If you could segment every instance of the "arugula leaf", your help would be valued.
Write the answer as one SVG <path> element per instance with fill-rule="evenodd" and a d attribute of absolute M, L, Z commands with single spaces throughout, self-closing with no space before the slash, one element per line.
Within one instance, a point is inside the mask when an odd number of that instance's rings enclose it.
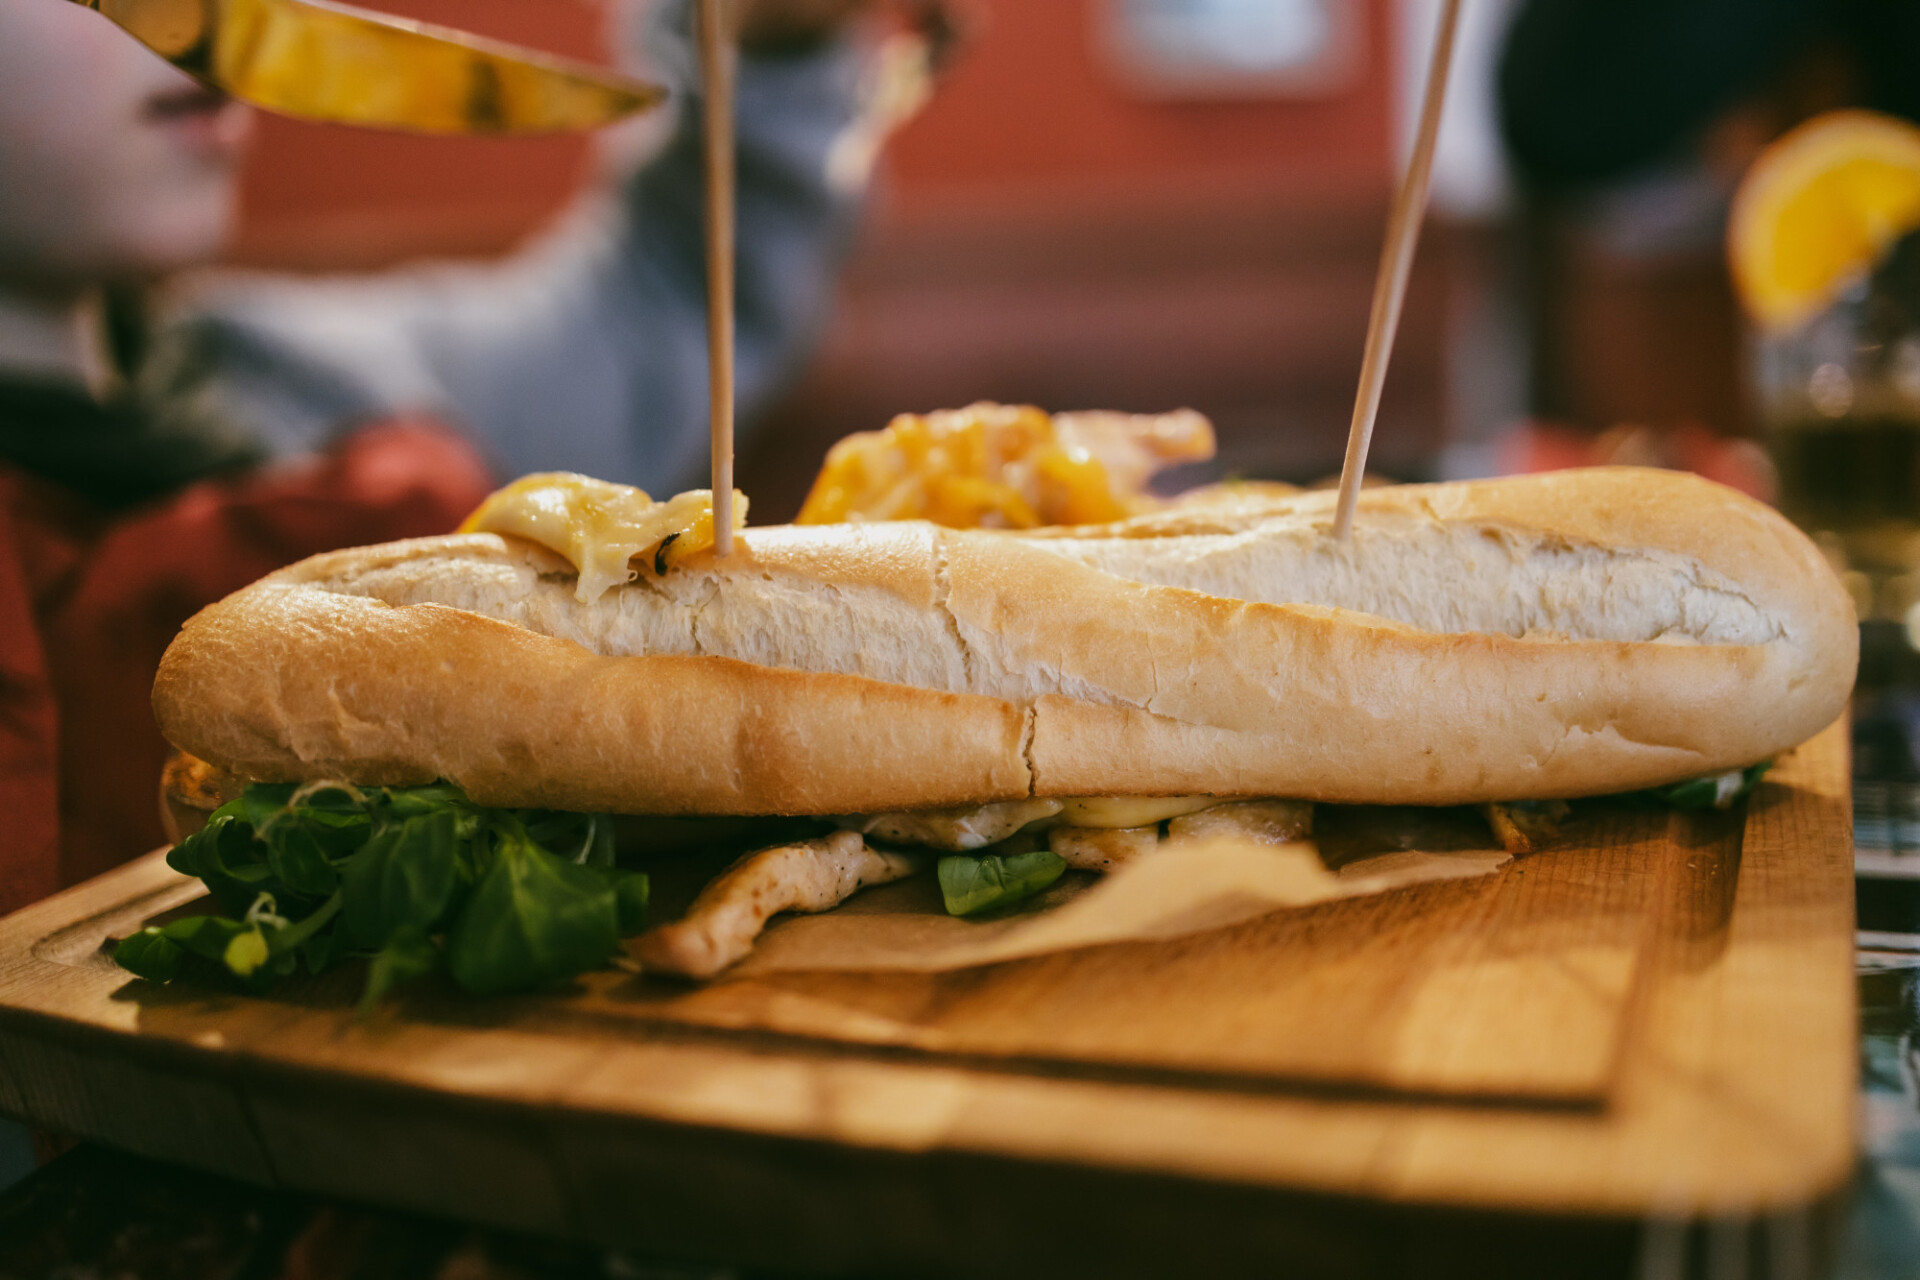
<path fill-rule="evenodd" d="M 606 815 L 588 815 L 591 830 L 589 839 L 578 861 L 584 865 L 601 867 L 610 871 L 614 868 L 617 853 L 613 821 Z"/>
<path fill-rule="evenodd" d="M 329 895 L 339 883 L 339 877 L 313 827 L 282 822 L 275 825 L 265 837 L 267 868 L 286 886 L 298 892 L 315 895 Z"/>
<path fill-rule="evenodd" d="M 439 966 L 440 950 L 423 931 L 409 927 L 398 931 L 374 956 L 369 966 L 368 977 L 358 1004 L 359 1012 L 367 1014 L 396 984 L 433 973 Z"/>
<path fill-rule="evenodd" d="M 460 877 L 456 815 L 444 809 L 408 818 L 383 830 L 342 864 L 343 924 L 355 947 L 378 951 L 403 928 L 429 932 L 449 906 Z"/>
<path fill-rule="evenodd" d="M 937 873 L 946 910 L 957 917 L 971 915 L 1019 902 L 1049 887 L 1066 869 L 1065 861 L 1048 850 L 1009 855 L 945 855 L 939 859 Z"/>
<path fill-rule="evenodd" d="M 311 971 L 318 973 L 320 968 L 314 967 L 315 941 L 324 938 L 331 939 L 334 935 L 324 929 L 339 912 L 343 904 L 343 894 L 336 892 L 314 912 L 301 921 L 288 923 L 277 928 L 270 939 L 276 955 L 298 950 L 307 956 Z M 330 948 L 318 948 L 320 954 L 325 955 Z"/>
<path fill-rule="evenodd" d="M 149 926 L 118 942 L 113 953 L 113 960 L 139 977 L 162 983 L 172 980 L 178 973 L 184 953 L 179 944 L 167 936 L 161 927 Z"/>
<path fill-rule="evenodd" d="M 482 808 L 452 784 L 378 789 L 323 782 L 303 785 L 257 784 L 212 814 L 205 828 L 171 850 L 168 864 L 206 882 L 222 912 L 144 929 L 116 946 L 115 955 L 129 970 L 159 982 L 189 974 L 233 978 L 254 990 L 302 966 L 318 974 L 351 953 L 370 958 L 362 1008 L 369 1007 L 399 982 L 444 969 L 472 991 L 528 989 L 605 963 L 625 933 L 637 932 L 644 923 L 649 887 L 645 875 L 615 868 L 612 823 L 604 815 Z"/>
<path fill-rule="evenodd" d="M 256 784 L 249 787 L 238 797 L 219 812 L 230 811 L 256 832 L 266 830 L 278 816 L 288 811 L 289 803 L 296 789 L 292 784 Z"/>
<path fill-rule="evenodd" d="M 234 914 L 242 913 L 255 898 L 272 872 L 265 860 L 265 849 L 254 841 L 251 827 L 237 812 L 234 804 L 217 811 L 202 830 L 174 847 L 166 860 L 176 871 L 202 879 L 222 908 Z"/>
<path fill-rule="evenodd" d="M 541 846 L 573 862 L 584 865 L 612 867 L 614 859 L 612 824 L 600 815 L 542 811 L 526 815 L 526 833 Z"/>
<path fill-rule="evenodd" d="M 384 805 L 391 813 L 404 817 L 422 815 L 447 810 L 472 810 L 473 806 L 462 790 L 453 784 L 441 782 L 423 786 L 406 788 L 382 788 L 380 792 Z"/>
<path fill-rule="evenodd" d="M 296 837 L 309 843 L 330 859 L 346 856 L 365 843 L 374 826 L 375 814 L 368 800 L 359 790 L 337 782 L 310 783 L 293 792 L 284 810 L 272 816 L 268 824 L 255 826 L 257 834 L 271 843 Z"/>
<path fill-rule="evenodd" d="M 1627 799 L 1641 804 L 1687 811 L 1729 808 L 1737 800 L 1750 794 L 1774 762 L 1769 759 L 1743 769 L 1691 779 L 1670 786 L 1629 793 Z"/>
<path fill-rule="evenodd" d="M 650 881 L 645 873 L 623 870 L 610 870 L 607 874 L 610 878 L 615 895 L 620 937 L 634 936 L 644 930 L 649 911 Z"/>
<path fill-rule="evenodd" d="M 339 929 L 324 929 L 314 933 L 289 954 L 297 954 L 309 973 L 317 975 L 327 970 L 334 962 L 345 954 L 347 949 L 344 932 Z"/>
<path fill-rule="evenodd" d="M 483 876 L 447 935 L 446 960 L 450 974 L 461 987 L 480 995 L 525 990 L 605 964 L 618 945 L 620 921 L 616 890 L 599 871 L 562 860 L 535 843 L 517 822 L 503 828 L 492 867 Z"/>
<path fill-rule="evenodd" d="M 241 935 L 253 932 L 254 927 L 244 922 L 216 916 L 192 916 L 171 922 L 160 930 L 163 935 L 180 946 L 184 952 L 217 962 L 223 961 L 232 942 Z"/>

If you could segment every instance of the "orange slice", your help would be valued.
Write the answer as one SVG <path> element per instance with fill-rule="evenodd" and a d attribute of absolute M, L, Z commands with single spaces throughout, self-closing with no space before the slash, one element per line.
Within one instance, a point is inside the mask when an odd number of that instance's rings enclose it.
<path fill-rule="evenodd" d="M 1764 327 L 1776 331 L 1791 329 L 1813 316 L 1856 280 L 1870 272 L 1895 241 L 1920 226 L 1920 127 L 1869 111 L 1851 110 L 1824 114 L 1788 133 L 1771 145 L 1750 168 L 1735 198 L 1728 233 L 1728 254 L 1735 282 L 1748 313 Z"/>

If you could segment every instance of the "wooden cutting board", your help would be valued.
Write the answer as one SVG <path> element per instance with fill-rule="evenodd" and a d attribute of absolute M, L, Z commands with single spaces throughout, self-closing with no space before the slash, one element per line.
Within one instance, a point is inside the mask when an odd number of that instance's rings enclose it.
<path fill-rule="evenodd" d="M 344 970 L 257 998 L 146 984 L 113 967 L 101 945 L 199 893 L 155 854 L 0 921 L 0 1110 L 43 1126 L 241 1177 L 504 1225 L 698 1255 L 841 1266 L 924 1264 L 929 1249 L 957 1269 L 998 1270 L 1073 1232 L 1033 1203 L 1098 1205 L 1072 1217 L 1082 1233 L 1256 1229 L 1283 1196 L 1586 1215 L 1750 1215 L 1795 1210 L 1838 1188 L 1851 1168 L 1855 1071 L 1850 813 L 1844 724 L 1785 758 L 1743 811 L 1675 816 L 1594 805 L 1554 848 L 1486 876 L 1294 911 L 1169 943 L 1110 946 L 949 974 L 779 974 L 696 987 L 611 971 L 541 996 L 481 1001 L 422 991 L 365 1021 L 350 1011 L 360 975 Z M 1332 815 L 1327 840 L 1365 843 L 1365 822 Z"/>

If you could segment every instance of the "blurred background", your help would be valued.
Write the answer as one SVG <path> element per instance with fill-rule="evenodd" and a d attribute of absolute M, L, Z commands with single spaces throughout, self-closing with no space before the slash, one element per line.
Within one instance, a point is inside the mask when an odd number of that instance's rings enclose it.
<path fill-rule="evenodd" d="M 1837 109 L 1865 106 L 1920 120 L 1920 5 L 1911 0 L 1468 0 L 1436 160 L 1433 197 L 1381 408 L 1371 472 L 1410 481 L 1614 461 L 1683 466 L 1776 500 L 1807 527 L 1843 575 L 1866 624 L 1854 752 L 1869 1124 L 1858 1239 L 1907 1265 L 1920 1238 L 1920 1118 L 1920 593 L 1920 134 L 1887 143 L 1884 125 L 1829 133 L 1804 162 L 1781 157 L 1776 195 L 1753 220 L 1752 257 L 1810 309 L 1765 339 L 1737 301 L 1727 246 L 1743 178 L 1794 127 Z M 1313 483 L 1338 473 L 1390 199 L 1410 142 L 1440 0 L 939 0 L 958 35 L 929 101 L 889 140 L 828 328 L 807 365 L 747 437 L 737 474 L 759 524 L 792 517 L 832 442 L 911 413 L 993 399 L 1051 409 L 1200 410 L 1215 422 L 1221 451 L 1172 483 L 1236 476 Z M 660 146 L 664 121 L 648 117 L 596 139 L 428 139 L 262 118 L 246 166 L 234 265 L 317 274 L 506 255 L 550 226 L 593 178 L 602 155 Z M 606 0 L 359 0 L 355 3 L 597 61 L 609 61 Z M 123 773 L 147 816 L 154 765 L 130 749 Z M 150 666 L 130 676 L 142 733 Z M 1868 1261 L 1842 1275 L 1891 1274 Z"/>
<path fill-rule="evenodd" d="M 775 408 L 740 463 L 759 520 L 791 516 L 826 446 L 847 432 L 880 428 L 892 415 L 993 399 L 1057 408 L 1200 409 L 1217 423 L 1223 448 L 1208 474 L 1312 481 L 1338 470 L 1391 187 L 1410 134 L 1437 4 L 1427 0 L 948 0 L 963 38 L 930 103 L 894 137 L 830 329 L 806 373 Z M 1422 479 L 1575 463 L 1601 457 L 1681 463 L 1763 491 L 1768 483 L 1760 451 L 1722 448 L 1758 428 L 1723 244 L 1728 201 L 1749 159 L 1794 121 L 1859 96 L 1857 79 L 1813 42 L 1723 73 L 1717 101 L 1660 107 L 1682 144 L 1620 164 L 1573 154 L 1555 175 L 1556 147 L 1583 145 L 1579 118 L 1531 136 L 1549 158 L 1547 181 L 1515 182 L 1497 111 L 1500 60 L 1518 4 L 1478 0 L 1468 6 L 1437 164 L 1434 200 L 1381 412 L 1373 469 L 1399 479 Z M 420 140 L 264 119 L 246 177 L 241 262 L 297 270 L 371 268 L 421 256 L 494 256 L 527 238 L 562 208 L 594 163 L 587 141 Z M 381 0 L 380 7 L 574 54 L 603 57 L 602 8 L 591 0 Z"/>
<path fill-rule="evenodd" d="M 828 444 L 849 431 L 878 429 L 895 413 L 961 405 L 979 399 L 1148 411 L 1191 405 L 1214 418 L 1223 446 L 1212 473 L 1310 480 L 1339 466 L 1398 151 L 1410 128 L 1435 6 L 1422 0 L 1044 0 L 954 0 L 963 41 L 929 104 L 892 139 L 831 327 L 807 373 L 774 411 L 740 467 L 758 521 L 792 514 Z M 422 140 L 262 118 L 245 181 L 242 263 L 300 270 L 371 268 L 422 256 L 488 256 L 510 249 L 553 217 L 591 170 L 584 140 Z M 1491 68 L 1506 3 L 1472 4 L 1440 166 L 1434 216 L 1419 260 L 1374 448 L 1379 470 L 1412 479 L 1438 474 L 1446 448 L 1488 439 L 1524 411 L 1525 363 L 1503 233 L 1510 209 L 1493 123 Z M 568 53 L 602 57 L 601 7 L 590 0 L 383 0 L 378 7 Z"/>

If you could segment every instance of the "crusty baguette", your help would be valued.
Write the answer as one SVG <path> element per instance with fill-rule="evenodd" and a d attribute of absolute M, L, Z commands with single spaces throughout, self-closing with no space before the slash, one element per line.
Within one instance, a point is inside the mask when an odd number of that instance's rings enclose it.
<path fill-rule="evenodd" d="M 580 604 L 566 562 L 531 544 L 487 534 L 432 538 L 321 555 L 274 574 L 194 617 L 164 657 L 153 700 L 162 729 L 178 746 L 248 777 L 284 780 L 340 775 L 366 784 L 452 778 L 483 802 L 639 813 L 836 813 L 975 803 L 1029 795 L 1168 794 L 1275 795 L 1336 802 L 1440 804 L 1578 796 L 1649 786 L 1762 760 L 1810 736 L 1839 715 L 1852 683 L 1858 643 L 1849 600 L 1811 542 L 1770 509 L 1702 479 L 1656 470 L 1608 469 L 1494 481 L 1367 490 L 1350 544 L 1327 537 L 1332 495 L 1312 494 L 1035 536 L 946 530 L 920 523 L 748 529 L 725 562 L 703 555 Z"/>

